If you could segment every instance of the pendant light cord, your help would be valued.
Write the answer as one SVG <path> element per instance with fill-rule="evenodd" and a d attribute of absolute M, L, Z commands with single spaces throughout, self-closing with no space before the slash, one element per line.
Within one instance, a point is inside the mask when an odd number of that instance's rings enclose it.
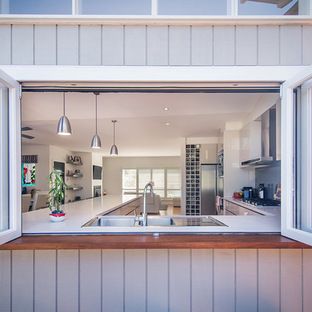
<path fill-rule="evenodd" d="M 63 114 L 65 117 L 65 92 L 63 92 Z"/>
<path fill-rule="evenodd" d="M 95 117 L 96 121 L 95 119 L 96 129 L 96 134 L 98 134 L 97 129 L 98 128 L 97 125 L 97 93 L 95 96 L 96 104 L 95 102 L 96 106 L 95 111 L 96 119 Z"/>
<path fill-rule="evenodd" d="M 116 121 L 113 121 L 114 125 L 113 130 L 113 143 L 115 146 L 115 129 Z"/>

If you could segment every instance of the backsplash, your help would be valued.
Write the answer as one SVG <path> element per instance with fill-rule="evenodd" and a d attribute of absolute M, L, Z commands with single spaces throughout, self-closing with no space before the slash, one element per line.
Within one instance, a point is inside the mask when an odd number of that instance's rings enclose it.
<path fill-rule="evenodd" d="M 261 168 L 256 168 L 255 171 L 255 185 L 257 188 L 260 184 L 264 184 L 266 193 L 266 198 L 273 199 L 273 197 L 275 190 L 276 184 L 281 184 L 281 162 L 279 161 L 270 166 Z"/>

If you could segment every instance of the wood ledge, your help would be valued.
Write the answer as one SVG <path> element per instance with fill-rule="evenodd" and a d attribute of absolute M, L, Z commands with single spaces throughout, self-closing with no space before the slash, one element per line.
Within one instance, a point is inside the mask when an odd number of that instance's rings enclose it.
<path fill-rule="evenodd" d="M 308 248 L 312 248 L 311 246 L 292 240 L 277 234 L 205 234 L 183 235 L 161 234 L 157 237 L 150 234 L 144 234 L 110 235 L 53 235 L 31 236 L 23 236 L 6 244 L 0 245 L 0 250 L 13 250 L 74 249 L 284 249 L 293 248 L 297 249 Z"/>

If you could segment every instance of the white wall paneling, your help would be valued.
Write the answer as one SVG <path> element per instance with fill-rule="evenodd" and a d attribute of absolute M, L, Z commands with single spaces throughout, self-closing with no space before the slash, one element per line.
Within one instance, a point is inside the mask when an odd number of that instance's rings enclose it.
<path fill-rule="evenodd" d="M 280 63 L 280 31 L 279 26 L 259 26 L 258 29 L 258 65 L 271 65 Z"/>
<path fill-rule="evenodd" d="M 57 64 L 62 65 L 78 65 L 79 61 L 79 53 L 78 49 L 79 45 L 78 43 L 79 39 L 79 26 L 64 26 L 58 25 L 57 28 Z"/>
<path fill-rule="evenodd" d="M 0 40 L 1 44 L 0 55 L 0 63 L 3 64 L 11 64 L 11 25 L 0 25 Z"/>
<path fill-rule="evenodd" d="M 34 25 L 13 25 L 12 28 L 12 64 L 18 64 L 25 65 L 34 64 Z"/>
<path fill-rule="evenodd" d="M 236 26 L 236 65 L 257 65 L 257 57 L 258 31 L 257 26 Z"/>
<path fill-rule="evenodd" d="M 303 53 L 303 64 L 306 65 L 311 65 L 312 63 L 312 26 L 303 26 L 302 32 L 303 31 L 302 37 Z"/>
<path fill-rule="evenodd" d="M 102 53 L 101 49 L 102 47 L 102 35 L 101 26 L 80 26 L 79 50 L 79 58 L 80 56 L 79 65 L 101 65 L 101 61 Z"/>
<path fill-rule="evenodd" d="M 191 61 L 191 30 L 190 26 L 170 26 L 169 29 L 169 65 L 190 65 Z"/>
<path fill-rule="evenodd" d="M 224 312 L 228 311 L 251 312 L 301 311 L 311 312 L 312 262 L 312 250 L 308 249 L 235 249 L 147 249 L 129 250 L 42 250 L 0 251 L 0 312 L 30 311 L 34 312 L 51 311 L 66 312 L 75 311 L 107 311 L 111 312 L 130 311 L 193 311 L 207 311 Z"/>
<path fill-rule="evenodd" d="M 235 26 L 214 26 L 214 55 L 213 57 L 214 61 L 214 65 L 235 65 Z"/>
<path fill-rule="evenodd" d="M 125 26 L 125 40 L 124 44 L 125 52 L 125 65 L 146 65 L 146 26 Z"/>
<path fill-rule="evenodd" d="M 291 65 L 295 65 L 302 64 L 302 26 L 280 26 L 280 61 L 282 66 L 286 64 Z"/>
<path fill-rule="evenodd" d="M 204 27 L 205 26 L 193 26 L 191 29 L 191 50 L 192 52 L 191 57 L 191 61 L 192 65 L 212 65 L 213 61 L 212 56 L 213 58 L 213 28 L 208 26 Z"/>
<path fill-rule="evenodd" d="M 102 26 L 102 65 L 124 65 L 124 26 Z"/>
<path fill-rule="evenodd" d="M 169 30 L 168 26 L 157 26 L 159 27 L 147 26 L 147 65 L 168 65 L 169 53 L 169 49 L 168 45 L 169 43 L 169 39 L 168 34 Z"/>
<path fill-rule="evenodd" d="M 42 25 L 36 25 L 34 31 L 34 63 L 38 65 L 56 65 L 56 26 Z"/>

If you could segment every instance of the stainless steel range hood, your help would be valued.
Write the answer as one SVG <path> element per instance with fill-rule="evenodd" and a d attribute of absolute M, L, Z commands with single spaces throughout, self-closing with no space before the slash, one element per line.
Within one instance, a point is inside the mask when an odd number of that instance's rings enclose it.
<path fill-rule="evenodd" d="M 261 115 L 259 119 L 258 119 L 261 123 L 261 133 L 260 137 L 255 139 L 260 141 L 255 143 L 261 145 L 261 154 L 259 151 L 259 156 L 241 162 L 241 167 L 252 166 L 267 166 L 271 164 L 278 159 L 277 154 L 279 154 L 277 150 L 278 149 L 277 142 L 277 133 L 280 131 L 279 126 L 279 122 L 277 122 L 278 116 L 276 106 L 275 104 L 274 106 Z"/>

